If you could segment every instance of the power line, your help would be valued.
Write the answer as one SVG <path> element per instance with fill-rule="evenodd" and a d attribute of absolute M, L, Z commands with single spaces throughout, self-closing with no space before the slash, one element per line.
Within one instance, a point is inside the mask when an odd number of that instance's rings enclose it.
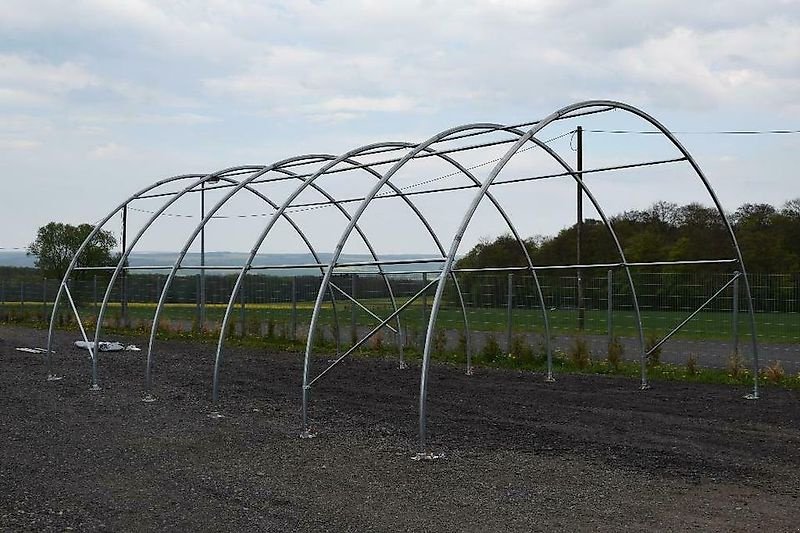
<path fill-rule="evenodd" d="M 800 130 L 782 129 L 773 129 L 769 130 L 730 130 L 708 131 L 672 131 L 671 133 L 678 135 L 778 135 L 799 134 Z M 662 135 L 663 133 L 659 130 L 608 130 L 596 129 L 594 130 L 584 130 L 584 132 L 592 133 L 621 134 Z"/>
<path fill-rule="evenodd" d="M 439 181 L 446 178 L 462 174 L 462 171 L 458 170 L 433 178 L 425 180 L 398 188 L 399 190 L 404 191 Z M 211 219 L 259 218 L 260 217 L 273 216 L 275 211 L 266 213 L 257 213 L 233 215 L 213 215 Z M 285 214 L 293 214 L 331 207 L 336 204 L 326 203 L 324 204 L 285 210 Z M 481 162 L 465 168 L 469 171 L 500 161 L 503 157 L 499 157 L 493 159 Z M 176 213 L 161 213 L 160 216 L 179 218 L 197 218 L 197 215 Z M 541 142 L 548 144 L 557 140 L 573 134 L 575 130 L 571 130 Z M 128 210 L 152 214 L 156 213 L 154 211 L 137 208 L 129 206 Z M 517 154 L 537 148 L 539 146 L 535 144 L 518 150 Z M 384 197 L 398 196 L 393 192 L 375 195 L 376 199 Z"/>

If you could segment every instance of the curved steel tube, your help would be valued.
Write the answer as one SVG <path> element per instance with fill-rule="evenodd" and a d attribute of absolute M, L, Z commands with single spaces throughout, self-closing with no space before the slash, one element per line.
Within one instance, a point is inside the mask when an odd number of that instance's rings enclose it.
<path fill-rule="evenodd" d="M 50 368 L 50 352 L 51 352 L 56 313 L 63 290 L 64 286 L 68 281 L 77 264 L 78 259 L 80 255 L 107 222 L 121 210 L 130 202 L 163 185 L 176 181 L 201 177 L 203 175 L 195 174 L 185 174 L 163 179 L 156 182 L 140 190 L 136 193 L 130 196 L 96 224 L 93 229 L 80 245 L 69 264 L 55 297 L 48 331 L 46 361 L 48 377 L 51 375 Z M 94 350 L 90 349 L 90 355 L 94 358 Z"/>
<path fill-rule="evenodd" d="M 541 121 L 514 144 L 492 170 L 467 211 L 452 242 L 450 252 L 442 270 L 443 274 L 451 270 L 461 239 L 479 204 L 489 187 L 501 170 L 526 141 L 553 121 L 566 114 L 579 109 L 591 107 L 604 106 L 616 109 L 623 109 L 641 117 L 657 127 L 683 154 L 692 165 L 714 201 L 728 229 L 742 268 L 744 268 L 741 253 L 730 225 L 713 190 L 697 164 L 686 150 L 666 128 L 647 114 L 629 105 L 611 101 L 587 101 L 562 108 Z M 431 329 L 436 319 L 441 302 L 444 286 L 440 277 L 432 306 L 425 346 L 420 384 L 420 413 L 419 417 L 420 431 L 420 451 L 424 454 L 426 445 L 426 409 L 427 379 L 430 362 L 430 351 L 432 343 Z M 640 344 L 644 352 L 644 344 L 638 302 L 634 299 L 634 306 L 639 322 Z M 754 359 L 757 360 L 754 318 L 751 313 L 754 353 Z M 754 396 L 757 396 L 757 387 L 754 391 Z M 582 180 L 578 180 L 584 190 Z M 748 300 L 750 295 L 748 289 Z"/>
<path fill-rule="evenodd" d="M 256 243 L 251 249 L 247 260 L 240 270 L 233 287 L 229 301 L 222 319 L 222 331 L 224 332 L 233 309 L 237 293 L 261 246 L 279 216 L 286 216 L 285 211 L 286 207 L 274 205 L 274 209 L 279 210 L 280 215 L 276 212 L 272 216 L 266 228 L 256 241 Z M 214 362 L 214 373 L 212 389 L 212 401 L 216 402 L 219 395 L 219 370 L 222 363 L 222 347 L 225 341 L 225 337 L 221 332 L 217 346 L 217 351 Z M 344 215 L 350 221 L 350 213 L 332 196 L 325 189 L 312 182 L 309 186 L 321 194 Z M 393 310 L 397 312 L 397 302 L 390 282 L 382 265 L 377 265 L 379 274 L 383 279 Z M 379 261 L 378 256 L 368 237 L 360 227 L 355 228 L 373 259 Z M 325 155 L 323 159 L 328 161 L 336 159 L 335 155 Z M 396 320 L 398 335 L 400 334 L 400 317 Z M 376 171 L 368 166 L 363 168 L 372 174 Z M 285 169 L 280 172 L 294 175 Z M 400 346 L 401 360 L 402 365 L 402 346 Z M 324 269 L 320 266 L 320 272 L 324 274 Z"/>
<path fill-rule="evenodd" d="M 196 228 L 195 232 L 185 244 L 166 280 L 162 289 L 155 311 L 148 344 L 146 372 L 145 387 L 148 393 L 151 386 L 152 350 L 157 330 L 157 326 L 171 283 L 175 276 L 180 265 L 193 241 L 208 221 L 212 218 L 215 211 L 212 210 Z M 289 216 L 283 217 L 291 226 L 300 237 L 308 249 L 315 261 L 319 262 L 320 258 L 313 246 L 304 233 Z M 278 208 L 276 204 L 261 192 L 250 186 L 243 187 L 264 201 L 273 208 Z M 220 177 L 220 179 L 236 185 L 239 181 L 230 178 Z M 221 335 L 225 334 L 225 323 L 223 323 Z"/>
<path fill-rule="evenodd" d="M 394 174 L 416 155 L 435 142 L 441 141 L 456 133 L 470 129 L 492 128 L 492 124 L 476 124 L 453 128 L 439 134 L 416 146 L 391 167 L 371 190 L 360 204 L 351 221 L 344 231 L 333 253 L 330 263 L 330 267 L 323 278 L 316 300 L 309 330 L 304 361 L 302 396 L 303 400 L 303 432 L 309 432 L 307 414 L 309 383 L 310 362 L 314 333 L 319 316 L 324 288 L 328 286 L 333 270 L 333 266 L 337 263 L 347 239 L 352 232 L 355 225 L 371 201 Z M 364 146 L 350 151 L 340 156 L 329 168 L 341 161 L 362 152 L 381 146 L 378 144 Z M 444 275 L 440 278 L 439 287 L 443 289 L 442 279 L 446 279 Z M 443 273 L 448 274 L 449 270 Z"/>

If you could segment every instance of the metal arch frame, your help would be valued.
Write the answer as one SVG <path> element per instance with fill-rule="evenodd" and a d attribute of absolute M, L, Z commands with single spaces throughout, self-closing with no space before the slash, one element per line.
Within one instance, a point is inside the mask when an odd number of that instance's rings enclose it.
<path fill-rule="evenodd" d="M 215 213 L 242 188 L 237 186 L 224 197 L 203 218 L 185 244 L 170 272 L 164 286 L 156 308 L 148 346 L 146 378 L 146 390 L 150 389 L 150 373 L 152 365 L 152 348 L 159 318 L 174 276 L 190 246 L 202 229 L 213 217 Z M 224 315 L 219 337 L 224 339 L 229 317 L 229 313 L 244 277 L 238 277 L 232 291 L 229 304 Z M 302 230 L 297 225 L 286 213 L 282 212 L 279 218 L 284 218 L 296 231 L 307 246 L 318 265 L 322 261 Z M 385 282 L 390 300 L 394 310 L 397 309 L 396 300 L 390 283 L 381 265 L 378 265 L 379 272 Z M 349 213 L 326 191 L 317 185 L 311 185 L 314 189 L 338 207 L 340 211 L 349 219 Z M 379 260 L 374 248 L 364 232 L 359 227 L 357 229 L 374 260 L 378 262 Z M 248 185 L 243 187 L 255 193 L 275 209 L 279 209 L 278 205 Z M 326 154 L 310 154 L 305 157 L 321 162 L 336 157 Z M 288 176 L 303 180 L 292 171 L 275 167 L 274 171 L 283 173 Z M 334 318 L 336 327 L 337 345 L 339 335 L 338 318 Z M 330 291 L 331 298 L 334 303 L 334 314 L 336 316 L 335 299 L 332 287 Z M 257 250 L 248 258 L 248 267 L 251 263 Z M 400 332 L 400 321 L 398 316 L 396 331 Z M 256 174 L 250 179 L 256 179 L 262 174 Z M 323 266 L 319 269 L 323 273 Z"/>
<path fill-rule="evenodd" d="M 426 455 L 426 412 L 427 378 L 430 365 L 430 354 L 432 343 L 432 332 L 441 303 L 444 287 L 443 279 L 446 274 L 451 271 L 460 242 L 480 202 L 499 173 L 525 142 L 552 122 L 574 111 L 586 108 L 603 106 L 612 109 L 619 109 L 640 117 L 661 131 L 684 156 L 703 183 L 712 199 L 727 229 L 736 252 L 740 268 L 745 280 L 745 285 L 751 319 L 751 331 L 754 371 L 754 390 L 751 398 L 758 398 L 758 356 L 754 314 L 750 289 L 742 254 L 731 226 L 712 187 L 697 163 L 686 149 L 668 129 L 647 113 L 627 104 L 608 100 L 593 100 L 578 103 L 563 107 L 540 121 L 515 143 L 508 150 L 492 170 L 467 211 L 453 239 L 448 257 L 442 268 L 442 275 L 439 279 L 437 288 L 431 308 L 431 312 L 426 337 L 420 383 L 419 410 L 419 442 L 421 454 Z"/>
<path fill-rule="evenodd" d="M 310 435 L 307 413 L 310 386 L 309 381 L 311 355 L 314 339 L 314 333 L 319 317 L 319 313 L 325 288 L 329 284 L 333 269 L 339 258 L 346 242 L 359 219 L 374 198 L 395 173 L 418 154 L 434 143 L 442 141 L 455 134 L 466 130 L 485 129 L 496 129 L 494 125 L 486 123 L 477 123 L 452 128 L 440 133 L 417 145 L 394 164 L 382 177 L 365 197 L 354 214 L 353 218 L 344 231 L 337 244 L 319 290 L 312 315 L 306 346 L 304 361 L 302 391 L 302 405 L 303 435 Z M 365 151 L 380 147 L 380 143 L 363 146 L 345 153 L 338 158 L 336 162 Z M 440 274 L 439 285 L 443 292 L 444 285 L 442 281 L 446 277 Z M 432 332 L 428 331 L 428 337 Z"/>
<path fill-rule="evenodd" d="M 151 373 L 153 360 L 152 353 L 158 323 L 171 284 L 189 248 L 209 220 L 211 220 L 217 209 L 223 205 L 230 198 L 226 198 L 223 202 L 209 212 L 188 239 L 171 269 L 163 287 L 155 311 L 148 344 L 147 358 L 145 378 L 145 385 L 146 393 L 149 393 L 152 384 Z M 283 217 L 295 231 L 309 250 L 315 261 L 320 262 L 320 257 L 305 234 L 289 215 Z M 273 208 L 277 209 L 277 205 L 264 194 L 248 184 L 244 189 L 254 194 Z M 231 178 L 220 177 L 219 179 L 235 184 L 241 183 Z M 275 169 L 288 175 L 294 174 L 283 169 Z M 334 299 L 334 316 L 336 311 Z M 338 318 L 334 321 L 338 324 Z"/>
<path fill-rule="evenodd" d="M 375 145 L 368 145 L 350 151 L 331 162 L 300 186 L 286 201 L 279 212 L 275 213 L 257 241 L 252 248 L 250 257 L 242 269 L 233 290 L 223 319 L 215 365 L 212 397 L 215 402 L 218 398 L 219 369 L 222 359 L 222 348 L 224 341 L 224 330 L 234 305 L 239 283 L 248 270 L 257 251 L 270 231 L 278 217 L 307 186 L 315 187 L 314 181 L 340 162 L 356 164 L 380 180 L 382 176 L 369 165 L 357 162 L 351 159 L 351 155 L 357 155 L 363 151 L 389 147 L 414 148 L 416 144 L 405 142 L 388 142 Z M 549 324 L 541 288 L 530 258 L 524 243 L 510 218 L 493 195 L 489 195 L 491 200 L 521 246 L 536 282 L 545 323 L 548 366 L 548 379 L 552 379 L 552 352 L 550 343 Z M 385 184 L 392 189 L 412 210 L 429 233 L 444 259 L 446 252 L 437 234 L 415 203 L 396 186 L 388 180 Z M 455 273 L 451 273 L 459 297 L 465 328 L 467 343 L 467 374 L 471 373 L 471 359 L 470 334 L 466 309 Z M 456 168 L 476 185 L 480 186 L 480 181 L 460 163 L 446 154 L 441 154 L 428 146 L 424 150 L 434 156 L 442 159 Z M 491 127 L 496 129 L 504 126 L 495 124 Z M 358 224 L 353 227 L 361 235 Z M 341 209 L 340 205 L 331 199 L 334 205 Z"/>
<path fill-rule="evenodd" d="M 552 353 L 550 343 L 549 320 L 536 269 L 524 244 L 512 221 L 494 195 L 487 189 L 486 194 L 508 226 L 522 250 L 535 283 L 538 294 L 544 321 L 547 351 L 547 381 L 552 381 Z M 586 193 L 597 210 L 610 233 L 623 263 L 627 263 L 623 249 L 613 228 L 599 203 L 585 185 L 578 173 L 545 143 L 532 136 L 523 142 L 530 141 L 542 148 L 571 175 Z M 642 388 L 647 388 L 642 327 L 635 287 L 628 266 L 626 268 L 634 302 L 639 332 Z M 523 138 L 525 133 L 517 129 L 498 124 L 473 124 L 460 127 L 458 131 L 465 129 L 502 129 Z M 304 432 L 308 432 L 307 415 L 307 408 L 310 385 L 308 378 L 309 373 L 307 368 L 304 372 L 303 392 L 304 396 Z M 458 162 L 442 154 L 441 156 L 461 171 L 477 186 L 482 186 L 481 182 Z M 360 216 L 376 195 L 374 191 L 363 200 L 355 218 Z M 421 151 L 436 152 L 428 145 L 446 139 L 446 138 L 419 144 L 417 152 Z M 408 161 L 414 158 L 414 153 L 404 161 L 400 160 L 387 174 L 389 177 Z M 435 323 L 435 319 L 430 320 L 426 334 L 426 347 L 428 347 Z M 306 349 L 306 367 L 310 367 L 310 355 L 314 343 L 308 342 Z M 455 277 L 454 273 L 443 270 L 438 282 L 442 287 L 448 275 Z M 342 246 L 350 236 L 346 229 L 339 242 Z M 329 268 L 333 268 L 338 258 L 333 257 Z M 374 148 L 373 145 L 349 152 Z M 393 186 L 388 178 L 383 183 Z M 324 291 L 324 280 L 319 290 Z M 315 304 L 315 314 L 319 312 Z M 312 315 L 312 325 L 315 320 Z"/>
<path fill-rule="evenodd" d="M 142 189 L 130 196 L 98 222 L 76 251 L 67 269 L 54 298 L 54 302 L 48 331 L 47 348 L 45 357 L 48 375 L 48 380 L 55 377 L 51 371 L 51 359 L 50 355 L 52 346 L 52 340 L 54 331 L 56 312 L 64 289 L 77 265 L 78 259 L 81 254 L 106 223 L 131 202 L 159 187 L 176 181 L 202 177 L 202 174 L 185 174 L 174 176 L 160 180 Z M 94 349 L 89 345 L 90 356 L 94 359 Z"/>
<path fill-rule="evenodd" d="M 150 227 L 169 207 L 186 194 L 193 191 L 196 187 L 210 180 L 216 180 L 232 172 L 252 171 L 248 177 L 234 186 L 232 191 L 227 195 L 226 199 L 245 187 L 253 180 L 284 165 L 301 162 L 312 162 L 318 157 L 314 154 L 305 154 L 284 159 L 267 166 L 261 165 L 247 165 L 232 167 L 209 174 L 204 175 L 180 191 L 172 193 L 171 197 L 154 213 L 131 242 L 127 250 L 122 254 L 109 282 L 99 311 L 94 343 L 98 345 L 104 314 L 116 279 L 130 253 L 144 234 Z M 97 377 L 97 360 L 96 352 L 92 358 L 92 388 L 98 388 Z"/>
<path fill-rule="evenodd" d="M 371 145 L 352 150 L 340 156 L 330 156 L 330 160 L 316 172 L 304 180 L 288 197 L 272 217 L 253 246 L 247 262 L 243 265 L 233 289 L 223 320 L 223 327 L 218 344 L 214 370 L 212 399 L 216 402 L 218 397 L 219 372 L 222 360 L 222 347 L 224 343 L 224 329 L 233 307 L 237 291 L 258 250 L 279 218 L 297 197 L 309 186 L 316 189 L 320 190 L 314 182 L 338 164 L 343 162 L 354 165 L 354 169 L 362 168 L 379 180 L 383 177 L 368 164 L 363 164 L 355 161 L 350 158 L 366 150 L 390 147 L 401 148 L 408 147 L 410 143 L 390 142 Z M 412 210 L 427 230 L 444 258 L 445 250 L 435 232 L 427 220 L 414 203 L 403 194 L 401 190 L 392 184 L 388 185 L 397 193 Z M 461 298 L 462 311 L 467 337 L 469 339 L 469 330 L 466 309 Z M 337 201 L 330 199 L 345 215 L 352 223 L 352 217 Z M 394 314 L 400 330 L 399 314 L 397 307 L 393 300 Z M 369 242 L 360 230 L 358 224 L 352 225 L 365 241 Z M 469 347 L 467 347 L 468 370 L 469 372 Z M 335 265 L 331 265 L 328 270 L 332 272 Z M 401 368 L 403 364 L 401 351 Z M 309 337 L 313 336 L 310 329 Z M 322 193 L 329 197 L 328 193 Z"/>

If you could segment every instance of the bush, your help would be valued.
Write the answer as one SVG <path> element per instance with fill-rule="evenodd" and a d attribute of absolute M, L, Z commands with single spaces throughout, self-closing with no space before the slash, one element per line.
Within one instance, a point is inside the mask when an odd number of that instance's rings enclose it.
<path fill-rule="evenodd" d="M 568 354 L 570 362 L 576 367 L 583 370 L 591 364 L 591 356 L 586 339 L 580 335 L 574 338 L 572 346 L 571 346 Z"/>
<path fill-rule="evenodd" d="M 728 374 L 731 378 L 735 379 L 739 379 L 746 375 L 747 371 L 745 364 L 744 358 L 737 352 L 733 352 L 728 360 L 727 366 Z"/>
<path fill-rule="evenodd" d="M 491 333 L 486 336 L 484 345 L 480 353 L 481 359 L 487 362 L 494 362 L 502 356 L 502 350 L 495 336 Z"/>
<path fill-rule="evenodd" d="M 443 358 L 446 354 L 447 343 L 447 339 L 445 331 L 441 328 L 437 328 L 434 332 L 432 340 L 432 356 L 438 358 Z"/>
<path fill-rule="evenodd" d="M 697 375 L 698 371 L 698 364 L 697 357 L 693 354 L 689 354 L 687 358 L 686 367 L 687 371 L 687 375 L 692 376 Z"/>
<path fill-rule="evenodd" d="M 624 348 L 618 336 L 614 336 L 610 342 L 609 341 L 607 360 L 609 364 L 614 370 L 618 369 L 623 360 L 624 352 Z"/>
<path fill-rule="evenodd" d="M 657 366 L 661 364 L 661 358 L 662 350 L 661 346 L 651 352 L 654 346 L 656 346 L 660 340 L 659 336 L 657 334 L 650 332 L 647 337 L 645 350 L 648 354 L 647 356 L 648 366 Z"/>
<path fill-rule="evenodd" d="M 530 363 L 534 361 L 535 356 L 533 348 L 527 341 L 526 337 L 523 335 L 514 335 L 511 340 L 511 344 L 509 347 L 509 354 L 522 363 Z"/>
<path fill-rule="evenodd" d="M 764 369 L 763 374 L 766 380 L 772 383 L 778 384 L 782 381 L 785 376 L 784 370 L 780 361 L 775 361 L 770 364 Z"/>

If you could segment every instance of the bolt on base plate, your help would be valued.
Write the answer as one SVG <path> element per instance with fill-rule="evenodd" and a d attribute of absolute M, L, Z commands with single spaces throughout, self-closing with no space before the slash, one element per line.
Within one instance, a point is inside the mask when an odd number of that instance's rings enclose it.
<path fill-rule="evenodd" d="M 446 456 L 443 452 L 438 453 L 432 452 L 418 452 L 411 457 L 412 460 L 417 461 L 430 461 L 442 459 Z"/>
<path fill-rule="evenodd" d="M 141 401 L 144 403 L 151 403 L 156 402 L 156 398 L 154 395 L 150 394 L 145 394 Z"/>

